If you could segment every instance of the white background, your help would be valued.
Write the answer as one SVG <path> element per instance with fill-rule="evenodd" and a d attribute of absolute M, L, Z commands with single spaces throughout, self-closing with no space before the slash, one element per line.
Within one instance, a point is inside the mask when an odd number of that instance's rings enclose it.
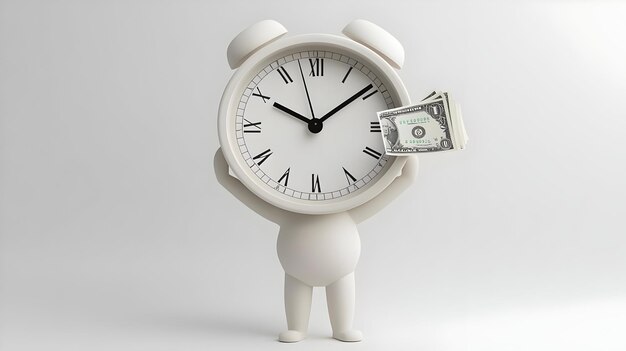
<path fill-rule="evenodd" d="M 318 350 L 322 349 L 391 350 L 626 350 L 626 185 L 626 110 L 626 4 L 615 2 L 518 2 L 284 1 L 1 1 L 0 6 L 0 350 Z M 422 156 L 418 182 L 391 206 L 360 227 L 363 251 L 357 271 L 357 311 L 354 325 L 364 331 L 365 341 L 350 346 L 331 339 L 323 291 L 315 291 L 309 339 L 295 345 L 278 344 L 276 337 L 285 327 L 282 302 L 283 274 L 275 253 L 276 226 L 253 214 L 216 183 L 211 160 L 217 147 L 216 114 L 220 96 L 231 74 L 224 55 L 229 41 L 244 27 L 267 17 L 280 21 L 293 33 L 338 33 L 352 18 L 366 18 L 386 28 L 405 44 L 406 63 L 401 75 L 414 100 L 434 89 L 450 90 L 462 106 L 470 140 L 466 151 Z"/>

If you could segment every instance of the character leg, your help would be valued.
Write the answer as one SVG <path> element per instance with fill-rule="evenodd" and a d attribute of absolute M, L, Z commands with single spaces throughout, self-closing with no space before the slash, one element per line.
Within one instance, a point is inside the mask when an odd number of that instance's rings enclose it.
<path fill-rule="evenodd" d="M 285 306 L 288 328 L 288 331 L 282 332 L 279 336 L 279 341 L 284 342 L 298 342 L 305 338 L 307 333 L 312 297 L 312 287 L 285 273 L 285 288 L 284 292 Z"/>
<path fill-rule="evenodd" d="M 342 341 L 354 342 L 362 340 L 362 332 L 352 329 L 355 301 L 355 288 L 354 273 L 350 273 L 326 287 L 327 302 L 332 329 L 334 338 Z"/>

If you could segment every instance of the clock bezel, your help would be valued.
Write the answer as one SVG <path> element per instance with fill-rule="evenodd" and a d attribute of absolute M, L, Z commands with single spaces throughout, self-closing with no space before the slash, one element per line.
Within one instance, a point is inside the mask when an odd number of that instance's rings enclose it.
<path fill-rule="evenodd" d="M 231 78 L 225 89 L 221 99 L 218 114 L 218 134 L 223 153 L 232 171 L 245 186 L 256 195 L 271 204 L 288 211 L 305 214 L 331 214 L 349 210 L 365 203 L 381 193 L 399 175 L 406 161 L 405 157 L 388 156 L 389 160 L 377 176 L 361 189 L 341 197 L 327 200 L 307 200 L 290 197 L 271 188 L 254 174 L 239 152 L 235 131 L 236 112 L 241 95 L 258 71 L 276 59 L 295 51 L 317 51 L 326 50 L 341 53 L 354 58 L 368 67 L 374 69 L 376 74 L 383 82 L 397 106 L 410 104 L 409 95 L 395 70 L 379 55 L 363 45 L 343 37 L 327 34 L 306 34 L 276 40 L 263 47 L 251 55 L 238 69 Z"/>

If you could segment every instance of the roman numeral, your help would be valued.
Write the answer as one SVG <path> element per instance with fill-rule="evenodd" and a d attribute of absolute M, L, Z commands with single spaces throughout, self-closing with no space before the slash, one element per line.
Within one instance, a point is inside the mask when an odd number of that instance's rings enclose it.
<path fill-rule="evenodd" d="M 323 58 L 319 58 L 313 59 L 309 58 L 309 61 L 311 69 L 309 76 L 323 76 L 324 74 L 324 60 Z"/>
<path fill-rule="evenodd" d="M 289 167 L 279 179 L 278 182 L 280 185 L 284 178 L 284 186 L 287 187 L 288 183 L 289 176 L 290 170 L 290 168 Z"/>
<path fill-rule="evenodd" d="M 367 147 L 361 151 L 365 152 L 364 153 L 368 155 L 374 157 L 372 158 L 378 159 L 383 155 L 375 150 L 374 150 L 369 147 Z"/>
<path fill-rule="evenodd" d="M 347 72 L 343 78 L 341 82 L 341 83 L 345 83 L 346 80 L 348 76 L 351 72 L 353 68 L 354 67 L 350 66 Z"/>
<path fill-rule="evenodd" d="M 370 132 L 376 132 L 374 133 L 381 132 L 380 123 L 381 122 L 370 122 Z"/>
<path fill-rule="evenodd" d="M 374 90 L 374 91 L 363 97 L 362 99 L 365 100 L 376 93 L 377 91 L 378 93 L 378 90 Z"/>
<path fill-rule="evenodd" d="M 244 118 L 244 120 L 246 123 L 245 122 L 243 126 L 244 128 L 243 132 L 246 133 L 261 133 L 261 126 L 260 128 L 261 122 L 252 122 Z"/>
<path fill-rule="evenodd" d="M 349 185 L 355 182 L 356 182 L 357 179 L 351 174 L 343 167 L 342 168 L 344 172 L 344 173 Z"/>
<path fill-rule="evenodd" d="M 262 94 L 258 86 L 256 89 L 259 92 L 257 93 L 252 92 L 254 93 L 251 95 L 259 97 L 263 100 L 264 104 L 265 103 L 267 102 L 265 101 L 270 99 L 270 97 Z"/>
<path fill-rule="evenodd" d="M 319 176 L 314 174 L 312 174 L 312 190 L 310 191 L 321 193 L 321 187 L 319 181 Z"/>
<path fill-rule="evenodd" d="M 254 156 L 253 159 L 254 160 L 261 159 L 257 163 L 259 166 L 264 162 L 266 161 L 268 157 L 272 155 L 272 153 L 270 149 L 267 149 L 258 155 Z"/>
<path fill-rule="evenodd" d="M 292 83 L 293 81 L 289 74 L 288 73 L 283 66 L 280 66 L 277 70 L 280 75 L 286 84 Z"/>

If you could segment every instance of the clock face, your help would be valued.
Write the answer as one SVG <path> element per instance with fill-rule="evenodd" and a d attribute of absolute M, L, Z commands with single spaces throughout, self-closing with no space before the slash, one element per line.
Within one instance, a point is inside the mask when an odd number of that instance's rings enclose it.
<path fill-rule="evenodd" d="M 395 107 L 392 97 L 373 67 L 368 67 L 362 62 L 345 54 L 329 51 L 298 51 L 277 57 L 268 66 L 259 66 L 240 97 L 235 116 L 235 131 L 238 150 L 245 163 L 261 182 L 282 196 L 309 201 L 322 201 L 342 198 L 358 192 L 377 180 L 384 171 L 390 157 L 384 155 L 384 148 L 376 112 Z"/>

